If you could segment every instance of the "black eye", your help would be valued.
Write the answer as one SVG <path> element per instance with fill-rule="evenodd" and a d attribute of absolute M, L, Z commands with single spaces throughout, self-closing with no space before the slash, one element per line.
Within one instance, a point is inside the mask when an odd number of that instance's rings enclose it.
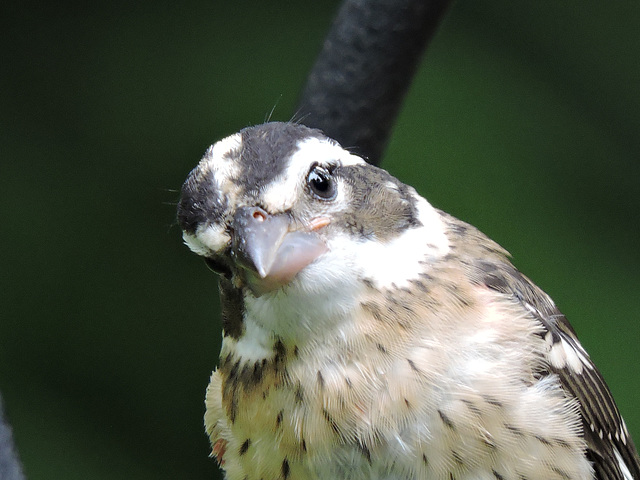
<path fill-rule="evenodd" d="M 332 178 L 330 172 L 326 169 L 318 165 L 314 165 L 311 169 L 307 177 L 307 183 L 314 194 L 323 199 L 331 199 L 335 197 L 336 191 L 335 183 Z"/>

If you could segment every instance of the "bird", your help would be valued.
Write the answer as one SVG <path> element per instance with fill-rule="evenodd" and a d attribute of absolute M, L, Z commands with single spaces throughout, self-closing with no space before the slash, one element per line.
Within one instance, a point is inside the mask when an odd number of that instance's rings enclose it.
<path fill-rule="evenodd" d="M 242 129 L 210 146 L 182 186 L 177 215 L 185 244 L 218 275 L 223 337 L 219 360 L 206 391 L 204 424 L 215 457 L 229 480 L 305 479 L 466 480 L 640 480 L 640 462 L 636 448 L 605 381 L 552 299 L 512 265 L 508 252 L 474 227 L 432 206 L 412 188 L 320 132 L 295 122 L 269 122 Z"/>

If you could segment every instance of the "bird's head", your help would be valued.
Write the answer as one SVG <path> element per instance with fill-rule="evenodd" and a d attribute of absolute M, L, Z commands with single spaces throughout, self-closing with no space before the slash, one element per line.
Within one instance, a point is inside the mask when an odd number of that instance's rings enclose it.
<path fill-rule="evenodd" d="M 203 158 L 184 183 L 178 209 L 178 218 L 185 242 L 193 252 L 204 257 L 211 268 L 231 281 L 234 286 L 257 297 L 295 285 L 308 291 L 319 291 L 326 287 L 340 288 L 340 284 L 358 279 L 378 286 L 399 283 L 415 274 L 426 254 L 444 255 L 449 247 L 438 213 L 410 187 L 406 186 L 383 170 L 370 165 L 319 131 L 292 123 L 268 123 L 245 129 L 218 142 L 208 149 Z"/>

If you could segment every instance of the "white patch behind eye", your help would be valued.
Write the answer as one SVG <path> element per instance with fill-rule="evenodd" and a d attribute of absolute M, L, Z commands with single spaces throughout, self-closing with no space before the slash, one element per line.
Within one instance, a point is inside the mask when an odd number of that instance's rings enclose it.
<path fill-rule="evenodd" d="M 450 249 L 449 242 L 445 233 L 445 226 L 438 212 L 424 199 L 416 195 L 419 220 L 423 224 L 418 227 L 406 229 L 393 239 L 384 243 L 377 239 L 358 241 L 354 247 L 354 238 L 343 236 L 336 242 L 330 242 L 330 249 L 343 250 L 351 253 L 353 267 L 361 272 L 364 277 L 372 280 L 377 288 L 406 287 L 411 280 L 418 279 L 420 274 L 426 272 L 424 261 L 428 262 L 430 258 L 440 258 L 446 255 Z M 347 245 L 339 246 L 341 242 L 347 242 Z"/>
<path fill-rule="evenodd" d="M 315 138 L 308 138 L 298 143 L 298 149 L 290 158 L 285 171 L 265 188 L 262 194 L 262 201 L 275 212 L 285 211 L 293 207 L 299 196 L 299 187 L 304 183 L 307 173 L 314 163 L 322 165 L 337 164 L 343 166 L 348 166 L 366 163 L 363 159 L 348 152 L 338 145 L 327 140 Z"/>

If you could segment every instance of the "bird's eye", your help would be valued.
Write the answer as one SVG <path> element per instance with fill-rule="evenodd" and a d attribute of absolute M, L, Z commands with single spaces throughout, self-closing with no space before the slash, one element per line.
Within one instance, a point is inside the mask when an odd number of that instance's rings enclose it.
<path fill-rule="evenodd" d="M 335 183 L 329 171 L 325 168 L 315 164 L 311 169 L 307 177 L 307 183 L 309 187 L 314 194 L 322 199 L 329 200 L 335 197 L 336 191 Z"/>

